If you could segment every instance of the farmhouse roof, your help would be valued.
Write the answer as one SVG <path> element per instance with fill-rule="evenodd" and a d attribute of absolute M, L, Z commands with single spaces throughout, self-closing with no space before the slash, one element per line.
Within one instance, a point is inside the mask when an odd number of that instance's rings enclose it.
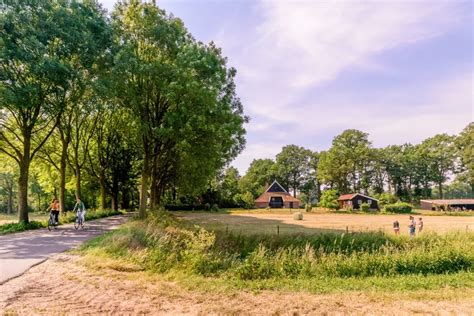
<path fill-rule="evenodd" d="M 262 195 L 255 200 L 255 202 L 269 202 L 272 196 L 273 197 L 282 197 L 283 201 L 286 202 L 299 202 L 299 199 L 298 199 L 294 197 L 289 193 L 275 180 L 266 190 Z"/>
<path fill-rule="evenodd" d="M 355 196 L 359 195 L 367 198 L 373 200 L 378 201 L 378 200 L 372 197 L 359 193 L 353 193 L 351 194 L 347 194 L 341 195 L 338 199 L 338 201 L 343 201 L 352 200 Z"/>
<path fill-rule="evenodd" d="M 474 199 L 442 199 L 428 200 L 422 199 L 424 200 L 420 200 L 420 202 L 425 202 L 439 205 L 443 205 L 462 204 L 474 204 Z"/>

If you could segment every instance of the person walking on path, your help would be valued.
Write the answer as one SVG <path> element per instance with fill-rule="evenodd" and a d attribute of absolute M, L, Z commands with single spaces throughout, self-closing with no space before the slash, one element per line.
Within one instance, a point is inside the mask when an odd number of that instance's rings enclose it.
<path fill-rule="evenodd" d="M 419 217 L 418 226 L 418 232 L 421 233 L 423 229 L 424 224 L 422 219 L 423 218 Z"/>
<path fill-rule="evenodd" d="M 415 220 L 413 216 L 409 216 L 409 223 L 408 228 L 409 226 L 409 231 L 410 237 L 414 237 L 416 232 L 416 224 Z"/>
<path fill-rule="evenodd" d="M 400 225 L 398 221 L 399 220 L 395 220 L 393 223 L 393 228 L 395 235 L 399 235 L 400 231 Z"/>
<path fill-rule="evenodd" d="M 60 207 L 58 199 L 54 198 L 53 198 L 50 204 L 50 205 L 47 210 L 51 211 L 51 212 L 54 216 L 55 224 L 58 224 L 59 220 L 59 211 Z"/>
<path fill-rule="evenodd" d="M 84 203 L 79 199 L 81 198 L 77 197 L 75 206 L 74 207 L 73 212 L 77 212 L 77 216 L 80 217 L 83 223 L 85 222 L 85 217 L 86 209 Z"/>

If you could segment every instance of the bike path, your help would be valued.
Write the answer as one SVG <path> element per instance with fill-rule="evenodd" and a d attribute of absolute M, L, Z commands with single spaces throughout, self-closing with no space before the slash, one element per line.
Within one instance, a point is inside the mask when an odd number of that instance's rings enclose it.
<path fill-rule="evenodd" d="M 11 279 L 21 275 L 33 266 L 41 263 L 53 255 L 73 248 L 88 240 L 101 235 L 108 231 L 112 230 L 124 223 L 130 218 L 131 214 L 119 215 L 86 222 L 83 230 L 75 230 L 73 224 L 69 224 L 58 226 L 56 230 L 50 231 L 47 228 L 11 234 L 0 236 L 0 285 Z"/>

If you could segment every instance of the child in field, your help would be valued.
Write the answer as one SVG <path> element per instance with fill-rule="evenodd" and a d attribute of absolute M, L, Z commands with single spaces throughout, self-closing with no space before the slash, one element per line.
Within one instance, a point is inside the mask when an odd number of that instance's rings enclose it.
<path fill-rule="evenodd" d="M 418 232 L 421 233 L 423 229 L 424 224 L 422 219 L 420 216 L 418 223 Z"/>
<path fill-rule="evenodd" d="M 409 223 L 408 228 L 409 226 L 409 231 L 410 237 L 414 237 L 416 232 L 416 223 L 413 216 L 409 216 Z"/>
<path fill-rule="evenodd" d="M 399 235 L 400 227 L 399 223 L 397 220 L 393 222 L 393 229 L 395 234 L 398 235 Z"/>

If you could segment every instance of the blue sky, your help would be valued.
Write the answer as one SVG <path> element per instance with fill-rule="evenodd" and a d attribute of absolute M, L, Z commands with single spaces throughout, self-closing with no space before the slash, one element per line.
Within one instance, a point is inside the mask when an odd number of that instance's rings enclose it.
<path fill-rule="evenodd" d="M 214 41 L 221 47 L 230 65 L 238 69 L 237 91 L 251 120 L 247 127 L 247 148 L 233 163 L 243 175 L 252 160 L 258 158 L 274 158 L 284 145 L 295 144 L 317 151 L 328 149 L 334 137 L 346 129 L 355 128 L 369 133 L 369 138 L 376 147 L 408 142 L 417 143 L 438 133 L 457 134 L 474 118 L 474 79 L 473 46 L 474 6 L 472 1 L 313 1 L 271 0 L 237 1 L 185 0 L 157 1 L 158 6 L 182 19 L 195 38 L 204 42 Z M 114 0 L 100 0 L 107 9 L 112 10 Z"/>

